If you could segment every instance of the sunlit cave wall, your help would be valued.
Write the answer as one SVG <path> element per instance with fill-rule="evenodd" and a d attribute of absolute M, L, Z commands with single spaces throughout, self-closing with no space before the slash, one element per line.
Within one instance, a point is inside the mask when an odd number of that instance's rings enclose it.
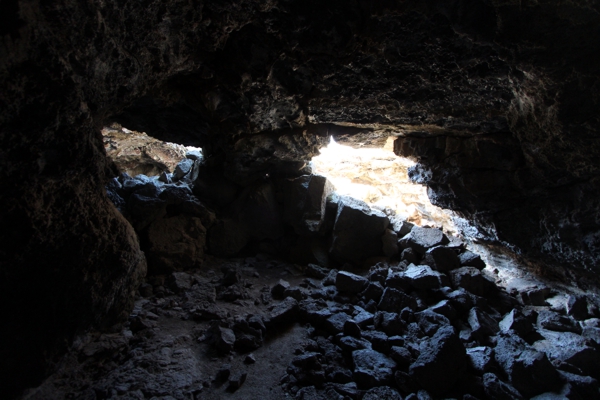
<path fill-rule="evenodd" d="M 257 1 L 194 2 L 157 0 L 141 2 L 102 1 L 7 2 L 0 26 L 0 251 L 2 338 L 0 350 L 2 388 L 6 393 L 40 381 L 76 333 L 91 327 L 107 329 L 122 320 L 132 306 L 133 293 L 145 274 L 146 264 L 133 230 L 106 198 L 104 186 L 117 169 L 106 159 L 100 129 L 114 120 L 130 128 L 176 143 L 203 147 L 211 172 L 242 186 L 282 170 L 298 174 L 332 135 L 345 140 L 377 140 L 377 132 L 392 127 L 403 132 L 394 145 L 396 153 L 419 161 L 413 177 L 427 185 L 434 204 L 457 210 L 527 255 L 544 258 L 590 280 L 596 279 L 599 256 L 598 107 L 600 30 L 599 5 L 584 1 L 520 2 L 485 0 L 377 2 L 353 1 Z"/>

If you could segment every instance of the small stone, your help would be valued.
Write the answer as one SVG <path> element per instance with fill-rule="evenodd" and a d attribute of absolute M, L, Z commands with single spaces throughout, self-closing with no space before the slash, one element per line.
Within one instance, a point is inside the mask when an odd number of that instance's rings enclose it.
<path fill-rule="evenodd" d="M 293 321 L 298 311 L 298 300 L 288 297 L 280 303 L 275 306 L 271 312 L 268 321 L 268 325 L 272 326 Z"/>
<path fill-rule="evenodd" d="M 254 355 L 255 354 L 251 354 L 253 353 L 249 354 L 245 357 L 244 362 L 246 364 L 252 364 L 256 363 L 256 359 Z"/>
<path fill-rule="evenodd" d="M 445 286 L 449 283 L 445 275 L 433 270 L 428 265 L 410 265 L 404 273 L 405 278 L 407 279 L 411 286 L 417 289 L 427 290 L 428 289 L 436 289 Z"/>
<path fill-rule="evenodd" d="M 423 228 L 416 226 L 412 228 L 411 232 L 400 240 L 401 245 L 405 248 L 410 247 L 418 253 L 423 255 L 430 248 L 441 245 L 447 244 L 449 241 L 448 239 L 441 230 L 433 228 Z"/>
<path fill-rule="evenodd" d="M 175 180 L 179 180 L 189 173 L 194 165 L 194 161 L 189 159 L 185 159 L 180 162 L 177 165 L 173 174 L 174 181 Z"/>
<path fill-rule="evenodd" d="M 215 343 L 216 348 L 220 351 L 224 353 L 228 353 L 233 349 L 236 339 L 234 331 L 228 328 L 217 326 L 213 327 L 213 332 Z"/>
<path fill-rule="evenodd" d="M 486 313 L 477 307 L 473 307 L 469 312 L 468 321 L 474 335 L 478 335 L 479 336 L 483 335 L 490 336 L 495 335 L 499 330 L 498 323 Z"/>
<path fill-rule="evenodd" d="M 492 347 L 482 346 L 477 347 L 467 348 L 467 354 L 471 368 L 479 374 L 483 374 L 489 372 L 494 363 L 494 355 Z"/>
<path fill-rule="evenodd" d="M 344 335 L 359 338 L 361 337 L 361 329 L 359 325 L 353 320 L 349 319 L 344 322 L 343 331 Z"/>
<path fill-rule="evenodd" d="M 274 299 L 282 299 L 284 295 L 285 290 L 290 288 L 290 283 L 282 279 L 280 279 L 278 283 L 274 285 L 271 289 L 271 294 Z"/>
<path fill-rule="evenodd" d="M 247 372 L 237 372 L 229 376 L 228 382 L 229 381 L 228 389 L 227 390 L 231 392 L 233 392 L 239 389 L 243 384 L 246 380 L 247 376 Z"/>
<path fill-rule="evenodd" d="M 345 324 L 351 317 L 347 314 L 343 312 L 340 312 L 333 315 L 327 319 L 325 323 L 325 327 L 327 331 L 333 334 L 337 334 L 343 332 Z"/>
<path fill-rule="evenodd" d="M 231 365 L 229 364 L 225 364 L 221 366 L 217 372 L 215 380 L 219 381 L 223 381 L 228 379 L 231 373 Z"/>
<path fill-rule="evenodd" d="M 305 273 L 307 276 L 312 277 L 318 279 L 322 279 L 326 277 L 329 272 L 329 270 L 325 268 L 315 264 L 308 264 Z"/>

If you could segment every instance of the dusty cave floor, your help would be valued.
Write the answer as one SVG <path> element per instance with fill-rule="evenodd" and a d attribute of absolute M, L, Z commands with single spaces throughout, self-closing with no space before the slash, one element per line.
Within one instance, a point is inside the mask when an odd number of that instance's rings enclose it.
<path fill-rule="evenodd" d="M 169 281 L 167 276 L 164 284 L 165 290 L 137 300 L 129 321 L 121 332 L 109 334 L 91 333 L 77 340 L 68 354 L 59 364 L 59 369 L 40 386 L 25 394 L 24 399 L 93 399 L 108 398 L 141 399 L 149 398 L 162 399 L 278 399 L 293 398 L 281 388 L 280 381 L 294 356 L 294 349 L 299 347 L 307 336 L 306 328 L 294 322 L 270 330 L 261 346 L 252 351 L 234 351 L 228 354 L 216 349 L 210 337 L 210 329 L 214 320 L 230 319 L 251 314 L 266 316 L 275 302 L 269 290 L 282 278 L 294 286 L 308 281 L 296 265 L 258 257 L 236 260 L 207 259 L 201 269 L 184 273 L 182 282 Z M 234 268 L 239 272 L 239 281 L 229 287 L 233 293 L 226 300 L 216 299 L 215 291 L 206 288 L 221 287 L 225 271 Z M 232 375 L 247 374 L 245 381 L 236 391 L 232 390 L 227 379 L 218 379 L 219 372 L 224 366 Z M 149 278 L 159 284 L 163 277 Z M 251 363 L 247 359 L 249 355 L 256 361 Z"/>
<path fill-rule="evenodd" d="M 589 368 L 600 355 L 600 320 L 592 315 L 575 318 L 567 311 L 568 295 L 582 295 L 574 288 L 558 285 L 520 269 L 504 255 L 488 253 L 484 259 L 490 263 L 481 272 L 490 284 L 493 280 L 500 290 L 489 296 L 467 281 L 456 285 L 453 272 L 441 273 L 419 265 L 396 262 L 377 264 L 370 269 L 348 274 L 350 281 L 340 281 L 338 271 L 297 265 L 264 256 L 225 260 L 209 256 L 200 269 L 147 278 L 125 327 L 114 333 L 89 333 L 77 339 L 56 370 L 41 386 L 25 392 L 24 400 L 51 399 L 298 399 L 302 400 L 400 398 L 424 399 L 439 398 L 522 398 L 512 385 L 526 390 L 503 361 L 503 354 L 512 359 L 528 352 L 545 361 L 517 374 L 543 373 L 562 382 L 557 386 L 541 384 L 536 393 L 547 392 L 554 398 L 600 398 L 597 382 Z M 443 369 L 460 369 L 462 376 L 448 394 L 432 396 L 422 389 L 429 386 L 434 393 L 440 371 L 425 365 L 424 372 L 413 366 L 424 364 L 427 357 Z M 365 374 L 360 372 L 356 355 L 364 350 L 376 366 Z M 409 295 L 387 301 L 375 286 L 396 293 L 401 290 Z M 392 392 L 369 392 L 370 386 L 392 388 Z M 573 346 L 575 355 L 552 349 Z M 364 303 L 374 297 L 380 300 L 378 305 Z M 357 283 L 363 292 L 350 295 Z M 451 351 L 450 359 L 444 359 L 444 352 Z M 512 355 L 514 345 L 521 348 Z M 394 371 L 386 370 L 388 361 Z M 456 363 L 462 356 L 467 362 Z"/>

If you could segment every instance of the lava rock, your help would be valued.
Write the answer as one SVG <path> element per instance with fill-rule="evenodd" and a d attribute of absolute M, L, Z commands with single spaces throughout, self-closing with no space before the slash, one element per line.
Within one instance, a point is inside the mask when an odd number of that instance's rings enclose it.
<path fill-rule="evenodd" d="M 361 329 L 359 325 L 353 320 L 349 319 L 344 322 L 343 331 L 344 335 L 360 338 L 361 336 Z"/>
<path fill-rule="evenodd" d="M 458 257 L 455 250 L 451 248 L 443 246 L 438 246 L 428 249 L 424 256 L 423 263 L 431 266 L 435 270 L 443 272 L 449 271 L 460 267 L 461 265 Z"/>
<path fill-rule="evenodd" d="M 418 264 L 419 260 L 419 255 L 411 248 L 407 248 L 403 250 L 402 250 L 400 258 L 402 259 L 400 260 L 407 262 L 407 263 Z"/>
<path fill-rule="evenodd" d="M 353 376 L 359 386 L 364 389 L 372 388 L 374 386 L 381 386 L 391 383 L 393 378 L 393 371 L 397 366 L 395 362 L 383 354 L 373 350 L 367 349 L 353 351 L 352 356 L 355 368 Z"/>
<path fill-rule="evenodd" d="M 228 328 L 225 328 L 217 325 L 212 328 L 212 334 L 214 339 L 214 343 L 216 348 L 223 353 L 228 353 L 233 350 L 236 339 L 234 331 Z"/>
<path fill-rule="evenodd" d="M 415 225 L 410 232 L 400 240 L 400 243 L 403 248 L 411 248 L 419 254 L 425 254 L 427 250 L 433 247 L 447 244 L 449 241 L 445 234 L 441 230 L 433 228 L 422 228 Z"/>
<path fill-rule="evenodd" d="M 179 180 L 181 179 L 190 172 L 194 164 L 194 161 L 190 159 L 184 159 L 178 163 L 173 174 L 173 179 L 175 180 Z"/>
<path fill-rule="evenodd" d="M 564 380 L 569 384 L 569 392 L 566 397 L 570 399 L 574 398 L 587 399 L 593 399 L 600 398 L 600 387 L 597 379 L 595 379 L 589 376 L 583 376 L 563 371 L 559 371 L 559 373 Z"/>
<path fill-rule="evenodd" d="M 383 247 L 382 246 L 383 254 L 387 257 L 392 257 L 398 254 L 398 244 L 397 246 L 398 237 L 396 233 L 390 229 L 386 229 L 384 233 L 381 238 Z"/>
<path fill-rule="evenodd" d="M 530 320 L 523 316 L 517 309 L 513 309 L 512 311 L 505 315 L 503 319 L 498 323 L 500 331 L 506 333 L 512 330 L 521 337 L 523 338 L 527 335 L 533 331 L 533 325 Z"/>
<path fill-rule="evenodd" d="M 413 360 L 412 355 L 409 350 L 404 347 L 396 346 L 392 346 L 390 350 L 389 356 L 396 362 L 399 368 L 405 370 L 409 367 Z"/>
<path fill-rule="evenodd" d="M 467 250 L 459 255 L 459 262 L 461 266 L 468 266 L 476 268 L 479 270 L 485 269 L 485 263 L 480 256 L 468 250 Z"/>
<path fill-rule="evenodd" d="M 526 396 L 533 396 L 548 391 L 558 390 L 561 385 L 560 377 L 554 367 L 550 362 L 545 354 L 530 347 L 521 339 L 517 336 L 508 334 L 500 334 L 495 349 L 495 359 L 509 378 L 512 385 L 521 393 Z"/>
<path fill-rule="evenodd" d="M 384 289 L 382 285 L 378 282 L 369 282 L 366 288 L 359 294 L 361 298 L 363 298 L 367 301 L 372 300 L 376 302 L 379 302 L 383 293 Z"/>
<path fill-rule="evenodd" d="M 539 327 L 543 329 L 551 330 L 561 332 L 568 332 L 581 333 L 581 327 L 572 319 L 566 316 L 561 315 L 556 312 L 548 310 L 541 310 L 538 314 L 537 322 Z"/>
<path fill-rule="evenodd" d="M 404 308 L 408 307 L 412 309 L 416 309 L 417 305 L 415 299 L 405 293 L 393 288 L 386 288 L 377 307 L 381 310 L 385 311 L 394 312 L 398 312 Z"/>
<path fill-rule="evenodd" d="M 468 322 L 474 335 L 480 336 L 484 335 L 489 336 L 495 335 L 499 330 L 498 323 L 491 317 L 486 313 L 477 307 L 473 307 L 470 311 L 468 317 Z"/>
<path fill-rule="evenodd" d="M 422 342 L 419 356 L 415 362 L 410 366 L 409 371 L 410 376 L 421 385 L 431 390 L 434 395 L 442 395 L 451 389 L 455 384 L 467 366 L 467 358 L 465 349 L 458 336 L 454 331 L 453 326 L 447 325 L 439 328 L 435 335 L 432 338 Z"/>
<path fill-rule="evenodd" d="M 272 295 L 274 299 L 283 299 L 285 290 L 290 288 L 290 283 L 282 279 L 280 279 L 278 283 L 274 285 L 271 289 L 271 295 Z"/>
<path fill-rule="evenodd" d="M 479 270 L 473 267 L 463 267 L 450 271 L 450 278 L 455 289 L 456 288 L 462 288 L 478 296 L 488 296 L 495 291 L 496 287 L 494 283 L 486 279 Z"/>
<path fill-rule="evenodd" d="M 425 311 L 418 312 L 414 314 L 415 318 L 417 321 L 420 329 L 425 335 L 430 337 L 436 334 L 436 333 L 440 327 L 450 325 L 450 321 L 444 316 L 440 314 L 434 312 L 430 310 L 423 310 Z"/>
<path fill-rule="evenodd" d="M 330 250 L 330 256 L 334 259 L 340 262 L 347 262 L 354 265 L 361 265 L 363 261 L 370 257 L 382 255 L 383 249 L 381 238 L 389 224 L 389 219 L 382 213 L 372 209 L 365 203 L 361 201 L 347 197 L 342 197 L 338 204 L 338 210 L 333 230 L 333 235 L 332 244 Z"/>
<path fill-rule="evenodd" d="M 231 392 L 233 392 L 239 389 L 243 384 L 246 380 L 247 376 L 247 372 L 238 372 L 231 374 L 228 380 L 229 384 L 227 390 Z"/>
<path fill-rule="evenodd" d="M 415 225 L 407 221 L 401 221 L 397 219 L 396 219 L 392 221 L 392 224 L 393 230 L 397 233 L 398 237 L 402 238 L 412 231 Z"/>
<path fill-rule="evenodd" d="M 325 327 L 327 331 L 334 335 L 340 333 L 344 331 L 344 326 L 346 322 L 352 318 L 349 315 L 343 312 L 338 313 L 334 314 L 325 321 Z"/>
<path fill-rule="evenodd" d="M 305 273 L 307 276 L 312 277 L 318 279 L 322 279 L 326 277 L 329 272 L 329 270 L 325 268 L 315 264 L 308 264 Z"/>
<path fill-rule="evenodd" d="M 588 308 L 588 304 L 586 296 L 581 296 L 569 295 L 567 300 L 566 309 L 567 315 L 571 316 L 577 320 L 583 320 L 589 317 Z"/>
<path fill-rule="evenodd" d="M 388 386 L 381 386 L 370 389 L 366 392 L 362 398 L 362 400 L 402 400 L 402 396 L 394 389 Z"/>
<path fill-rule="evenodd" d="M 521 395 L 515 388 L 508 384 L 500 380 L 495 374 L 491 373 L 486 373 L 483 377 L 484 390 L 488 398 L 496 400 L 507 400 L 524 399 Z"/>
<path fill-rule="evenodd" d="M 284 189 L 284 211 L 285 221 L 289 223 L 299 235 L 317 235 L 322 228 L 325 221 L 327 197 L 333 192 L 333 187 L 330 181 L 326 177 L 319 175 L 304 175 L 286 182 Z"/>
<path fill-rule="evenodd" d="M 553 363 L 559 362 L 568 364 L 575 367 L 585 375 L 589 375 L 596 379 L 600 379 L 600 351 L 594 343 L 581 336 L 571 332 L 559 332 L 540 330 L 541 335 L 545 338 L 534 343 L 533 346 L 536 350 L 544 352 Z"/>
<path fill-rule="evenodd" d="M 479 374 L 482 375 L 492 369 L 495 363 L 494 356 L 494 352 L 491 347 L 483 346 L 479 346 L 477 347 L 469 348 L 466 350 L 470 365 L 473 370 Z"/>
<path fill-rule="evenodd" d="M 404 276 L 413 288 L 425 290 L 430 289 L 436 289 L 449 284 L 447 277 L 439 272 L 432 270 L 428 265 L 410 265 L 404 273 Z"/>
<path fill-rule="evenodd" d="M 457 314 L 456 310 L 451 305 L 449 300 L 443 300 L 428 308 L 431 311 L 437 313 L 444 316 L 452 321 L 456 318 Z"/>
<path fill-rule="evenodd" d="M 298 311 L 298 300 L 288 297 L 280 303 L 276 305 L 269 315 L 268 324 L 269 326 L 273 326 L 293 321 Z"/>
<path fill-rule="evenodd" d="M 355 294 L 360 292 L 368 283 L 367 279 L 358 275 L 345 271 L 340 271 L 336 276 L 335 284 L 337 289 L 341 292 L 351 294 Z"/>

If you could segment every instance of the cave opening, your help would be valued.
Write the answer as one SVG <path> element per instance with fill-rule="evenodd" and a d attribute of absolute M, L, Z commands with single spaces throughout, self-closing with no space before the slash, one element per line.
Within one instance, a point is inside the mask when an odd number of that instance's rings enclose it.
<path fill-rule="evenodd" d="M 406 1 L 274 0 L 100 2 L 13 0 L 0 37 L 0 396 L 30 399 L 197 399 L 230 398 L 366 399 L 600 398 L 600 269 L 600 143 L 598 137 L 600 98 L 600 9 L 590 1 L 509 2 L 497 0 Z M 415 162 L 412 166 L 397 158 L 378 159 L 409 168 L 393 182 L 412 197 L 416 189 L 405 182 L 409 176 L 436 206 L 455 211 L 453 229 L 420 201 L 407 206 L 383 206 L 384 191 L 364 188 L 362 195 L 349 196 L 314 165 L 332 136 L 339 145 L 386 148 Z M 351 164 L 336 161 L 332 172 L 347 172 Z M 117 139 L 134 142 L 127 152 Z"/>

